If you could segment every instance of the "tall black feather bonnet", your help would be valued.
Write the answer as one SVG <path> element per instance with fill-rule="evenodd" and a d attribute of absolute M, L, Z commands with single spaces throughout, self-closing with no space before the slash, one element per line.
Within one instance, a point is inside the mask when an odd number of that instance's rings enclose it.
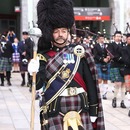
<path fill-rule="evenodd" d="M 37 21 L 38 26 L 41 30 L 42 32 L 42 36 L 39 40 L 38 47 L 41 49 L 49 49 L 51 47 L 51 43 L 52 39 L 53 30 L 57 28 L 64 27 L 69 29 L 73 26 L 74 22 L 74 15 L 73 8 L 73 4 L 72 0 L 39 0 L 38 4 L 37 5 L 37 9 L 38 23 Z"/>

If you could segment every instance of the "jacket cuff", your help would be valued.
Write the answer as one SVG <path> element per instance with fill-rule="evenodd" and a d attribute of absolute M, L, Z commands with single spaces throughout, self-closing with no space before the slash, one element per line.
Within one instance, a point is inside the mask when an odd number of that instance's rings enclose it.
<path fill-rule="evenodd" d="M 98 114 L 98 104 L 92 104 L 94 105 L 89 105 L 89 112 L 90 116 L 97 116 Z"/>

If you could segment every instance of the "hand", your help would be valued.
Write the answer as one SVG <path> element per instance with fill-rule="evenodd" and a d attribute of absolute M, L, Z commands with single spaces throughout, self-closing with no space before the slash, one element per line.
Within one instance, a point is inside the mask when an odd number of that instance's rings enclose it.
<path fill-rule="evenodd" d="M 104 58 L 103 60 L 106 64 L 108 62 L 108 58 Z"/>
<path fill-rule="evenodd" d="M 108 61 L 112 58 L 109 56 L 107 56 Z"/>
<path fill-rule="evenodd" d="M 26 54 L 26 52 L 23 52 L 22 55 L 25 56 Z"/>
<path fill-rule="evenodd" d="M 95 116 L 90 116 L 90 119 L 93 124 L 96 120 L 98 118 Z"/>
<path fill-rule="evenodd" d="M 39 61 L 39 57 L 37 57 L 35 61 L 35 59 L 31 59 L 28 65 L 28 71 L 30 74 L 31 75 L 35 72 L 36 74 L 39 70 L 39 65 L 40 67 Z"/>

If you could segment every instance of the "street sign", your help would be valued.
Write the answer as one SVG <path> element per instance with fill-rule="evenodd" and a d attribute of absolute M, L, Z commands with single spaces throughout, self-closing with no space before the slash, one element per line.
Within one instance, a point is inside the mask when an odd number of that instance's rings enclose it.
<path fill-rule="evenodd" d="M 111 8 L 99 7 L 101 8 L 96 7 L 92 8 L 94 7 L 74 7 L 75 20 L 80 21 L 102 21 L 102 20 L 106 21 L 110 21 L 111 17 L 110 19 L 111 15 Z"/>
<path fill-rule="evenodd" d="M 15 12 L 17 13 L 21 12 L 20 6 L 15 6 L 14 9 Z"/>

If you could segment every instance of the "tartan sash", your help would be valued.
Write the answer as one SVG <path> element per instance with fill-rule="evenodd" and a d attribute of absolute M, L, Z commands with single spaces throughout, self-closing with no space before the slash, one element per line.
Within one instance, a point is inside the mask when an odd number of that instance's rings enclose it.
<path fill-rule="evenodd" d="M 70 83 L 74 77 L 76 72 L 77 72 L 78 67 L 80 62 L 80 57 L 76 57 L 75 55 L 75 59 L 76 63 L 74 64 L 63 64 L 57 73 L 48 81 L 47 87 L 45 93 L 46 104 L 48 105 L 58 97 Z M 68 78 L 62 79 L 61 73 L 67 69 L 70 69 L 70 73 L 71 72 Z"/>

